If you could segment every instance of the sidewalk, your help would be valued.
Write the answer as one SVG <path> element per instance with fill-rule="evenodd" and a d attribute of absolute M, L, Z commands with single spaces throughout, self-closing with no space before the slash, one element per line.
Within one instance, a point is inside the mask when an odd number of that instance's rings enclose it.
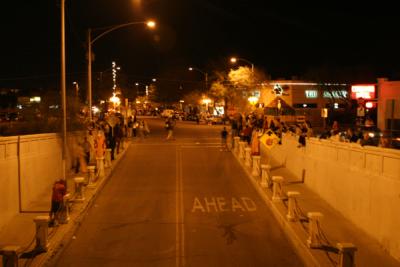
<path fill-rule="evenodd" d="M 261 187 L 261 178 L 255 178 L 251 173 L 251 168 L 245 166 L 244 161 L 240 159 L 235 153 L 233 153 L 237 160 L 245 170 L 249 179 L 265 202 L 271 209 L 278 222 L 282 227 L 284 231 L 307 266 L 329 266 L 327 267 L 339 266 L 339 257 L 337 253 L 331 252 L 328 253 L 329 248 L 336 247 L 337 242 L 346 243 L 353 243 L 357 248 L 355 255 L 355 262 L 356 266 L 367 267 L 383 266 L 388 267 L 400 267 L 400 262 L 392 257 L 380 247 L 378 243 L 349 221 L 300 181 L 287 169 L 283 166 L 271 166 L 271 176 L 280 176 L 284 177 L 284 182 L 282 188 L 285 198 L 288 191 L 296 191 L 300 193 L 297 202 L 302 214 L 306 216 L 308 212 L 320 212 L 324 215 L 320 222 L 323 235 L 327 238 L 324 241 L 325 249 L 311 249 L 307 247 L 308 229 L 308 222 L 289 222 L 286 217 L 287 211 L 287 201 L 272 202 L 272 189 L 266 189 Z M 266 157 L 261 157 L 261 164 L 266 164 Z"/>
<path fill-rule="evenodd" d="M 55 259 L 57 255 L 69 239 L 73 238 L 73 234 L 83 218 L 87 209 L 92 203 L 96 196 L 105 184 L 115 168 L 123 157 L 130 145 L 130 140 L 123 145 L 125 149 L 117 155 L 116 159 L 112 163 L 111 167 L 105 169 L 105 175 L 103 179 L 98 180 L 94 188 L 85 187 L 85 200 L 82 202 L 73 202 L 70 212 L 70 221 L 66 224 L 61 224 L 55 227 L 49 228 L 49 244 L 48 251 L 44 253 L 36 255 L 36 257 L 32 257 L 35 246 L 35 226 L 33 219 L 38 216 L 47 215 L 49 213 L 21 213 L 17 215 L 11 220 L 0 234 L 0 248 L 11 245 L 20 247 L 18 264 L 21 266 L 51 266 L 51 261 Z M 36 208 L 40 206 L 40 210 L 50 210 L 50 198 L 44 195 L 43 200 L 32 203 Z M 74 183 L 73 178 L 79 176 L 83 176 L 83 174 L 68 174 L 67 181 L 67 187 L 68 191 L 73 197 Z M 2 257 L 0 254 L 0 266 L 2 266 Z"/>

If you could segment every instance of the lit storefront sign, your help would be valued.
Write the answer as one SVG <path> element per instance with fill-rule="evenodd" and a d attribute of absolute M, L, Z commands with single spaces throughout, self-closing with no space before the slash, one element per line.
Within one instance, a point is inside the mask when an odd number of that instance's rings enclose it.
<path fill-rule="evenodd" d="M 347 98 L 348 94 L 349 93 L 345 90 L 341 90 L 339 91 L 324 91 L 323 93 L 323 97 L 326 98 Z"/>
<path fill-rule="evenodd" d="M 306 98 L 317 98 L 318 96 L 318 91 L 316 90 L 305 90 L 305 94 Z"/>
<path fill-rule="evenodd" d="M 40 103 L 41 101 L 41 97 L 37 96 L 33 96 L 35 97 L 31 97 L 30 100 L 31 103 Z"/>
<path fill-rule="evenodd" d="M 366 99 L 374 99 L 375 97 L 375 85 L 353 85 L 351 88 L 351 98 L 353 99 L 357 99 L 361 98 Z"/>

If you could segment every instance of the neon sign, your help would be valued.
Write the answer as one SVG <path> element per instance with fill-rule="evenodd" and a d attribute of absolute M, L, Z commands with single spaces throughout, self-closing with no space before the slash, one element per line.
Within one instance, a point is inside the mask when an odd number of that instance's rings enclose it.
<path fill-rule="evenodd" d="M 375 85 L 353 85 L 351 88 L 351 98 L 353 99 L 357 99 L 361 98 L 366 99 L 374 99 L 375 97 Z"/>

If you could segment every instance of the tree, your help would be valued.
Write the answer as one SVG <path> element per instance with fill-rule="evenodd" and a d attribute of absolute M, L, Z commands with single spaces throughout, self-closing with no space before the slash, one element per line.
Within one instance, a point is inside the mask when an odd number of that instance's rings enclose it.
<path fill-rule="evenodd" d="M 252 71 L 249 67 L 239 67 L 238 69 L 232 70 L 226 75 L 225 73 L 221 72 L 216 72 L 215 76 L 218 78 L 211 84 L 210 94 L 214 99 L 219 100 L 225 100 L 225 108 L 227 111 L 229 105 L 233 105 L 244 108 L 247 104 L 247 98 L 242 96 L 249 94 L 248 93 L 261 88 L 261 83 L 266 80 L 266 76 L 263 72 L 256 70 Z"/>

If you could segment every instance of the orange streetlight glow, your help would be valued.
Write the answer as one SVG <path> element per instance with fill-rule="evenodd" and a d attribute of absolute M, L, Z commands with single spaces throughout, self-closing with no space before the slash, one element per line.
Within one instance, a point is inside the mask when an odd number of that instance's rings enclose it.
<path fill-rule="evenodd" d="M 156 22 L 152 20 L 151 20 L 146 23 L 149 28 L 155 28 L 156 26 Z"/>

